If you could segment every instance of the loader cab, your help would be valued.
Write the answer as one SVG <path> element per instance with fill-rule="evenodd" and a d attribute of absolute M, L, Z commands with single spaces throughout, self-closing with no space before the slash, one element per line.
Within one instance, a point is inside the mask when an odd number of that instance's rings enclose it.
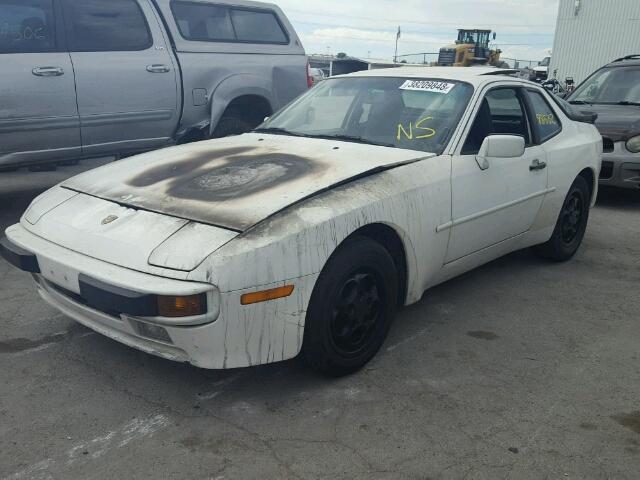
<path fill-rule="evenodd" d="M 474 56 L 476 58 L 489 58 L 490 54 L 489 43 L 490 42 L 491 30 L 474 30 L 458 29 L 458 38 L 455 43 L 458 45 L 474 45 Z"/>

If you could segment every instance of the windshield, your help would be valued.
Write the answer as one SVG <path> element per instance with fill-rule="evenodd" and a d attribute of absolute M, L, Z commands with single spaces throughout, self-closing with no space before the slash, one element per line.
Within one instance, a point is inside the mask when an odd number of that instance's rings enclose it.
<path fill-rule="evenodd" d="M 551 57 L 545 57 L 540 63 L 539 61 L 539 66 L 548 67 L 550 64 Z"/>
<path fill-rule="evenodd" d="M 326 80 L 264 123 L 257 131 L 320 138 L 327 138 L 438 153 L 442 153 L 469 102 L 473 89 L 469 84 L 447 80 L 392 78 L 351 77 Z"/>
<path fill-rule="evenodd" d="M 478 31 L 460 30 L 458 35 L 457 44 L 474 44 L 479 43 L 485 45 L 489 43 L 489 36 L 490 32 L 484 31 Z"/>
<path fill-rule="evenodd" d="M 599 70 L 593 75 L 570 96 L 569 101 L 573 103 L 604 104 L 635 103 L 640 103 L 640 67 L 619 67 Z"/>

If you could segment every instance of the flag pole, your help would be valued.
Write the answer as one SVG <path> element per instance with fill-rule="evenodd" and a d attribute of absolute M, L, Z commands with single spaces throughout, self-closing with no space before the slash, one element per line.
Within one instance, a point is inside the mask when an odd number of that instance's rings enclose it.
<path fill-rule="evenodd" d="M 395 46 L 394 63 L 397 63 L 398 43 L 398 42 L 401 36 L 401 29 L 399 25 L 397 33 Z"/>

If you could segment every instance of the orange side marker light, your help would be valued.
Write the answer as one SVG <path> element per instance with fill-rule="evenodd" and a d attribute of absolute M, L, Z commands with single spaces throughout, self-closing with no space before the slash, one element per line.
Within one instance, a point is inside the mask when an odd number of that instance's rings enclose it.
<path fill-rule="evenodd" d="M 289 285 L 267 290 L 243 294 L 241 297 L 241 305 L 248 305 L 273 300 L 290 296 L 294 290 L 294 285 Z"/>

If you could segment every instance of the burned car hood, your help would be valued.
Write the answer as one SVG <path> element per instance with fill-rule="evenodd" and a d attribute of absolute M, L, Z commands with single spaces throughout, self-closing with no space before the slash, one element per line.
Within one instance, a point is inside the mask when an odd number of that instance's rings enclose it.
<path fill-rule="evenodd" d="M 65 188 L 123 205 L 238 231 L 244 231 L 264 219 L 295 203 L 334 186 L 396 166 L 435 156 L 424 152 L 328 140 L 251 133 L 235 137 L 207 141 L 151 152 L 107 165 L 72 178 L 61 185 Z"/>
<path fill-rule="evenodd" d="M 625 141 L 632 137 L 640 134 L 640 107 L 636 106 L 616 105 L 576 105 L 573 107 L 581 111 L 597 113 L 598 117 L 595 124 L 602 136 L 609 138 L 615 142 L 620 141 Z"/>

